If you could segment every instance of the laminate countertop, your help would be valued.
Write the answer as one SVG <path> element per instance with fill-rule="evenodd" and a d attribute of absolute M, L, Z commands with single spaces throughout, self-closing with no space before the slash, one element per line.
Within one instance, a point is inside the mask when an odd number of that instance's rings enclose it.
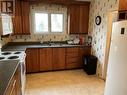
<path fill-rule="evenodd" d="M 4 95 L 4 94 L 8 87 L 12 78 L 14 75 L 16 71 L 18 66 L 19 66 L 19 61 L 17 60 L 18 61 L 14 60 L 16 61 L 0 61 L 0 95 Z"/>
<path fill-rule="evenodd" d="M 53 48 L 59 48 L 72 47 L 92 47 L 89 45 L 85 45 L 87 44 L 81 45 L 71 45 L 63 43 L 54 43 L 56 44 L 52 43 L 54 44 L 50 43 L 52 44 L 47 43 L 33 42 L 11 42 L 7 44 L 2 48 L 2 51 L 24 51 L 28 48 L 50 48 L 48 47 Z"/>

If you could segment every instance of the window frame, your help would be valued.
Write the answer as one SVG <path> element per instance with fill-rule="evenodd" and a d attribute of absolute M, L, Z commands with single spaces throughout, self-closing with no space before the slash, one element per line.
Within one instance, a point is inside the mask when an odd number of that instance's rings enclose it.
<path fill-rule="evenodd" d="M 37 31 L 36 30 L 36 24 L 35 17 L 35 13 L 42 13 L 42 12 L 36 12 L 33 14 L 34 18 L 33 16 L 34 19 L 33 20 L 34 24 L 33 22 L 34 26 L 34 33 L 36 31 L 36 34 L 37 33 L 48 33 L 49 32 L 49 27 L 48 28 L 48 32 L 47 31 L 43 31 L 39 32 Z M 48 26 L 49 24 L 49 20 L 50 20 L 49 18 L 49 14 L 45 12 L 44 11 L 43 13 L 48 15 Z"/>
<path fill-rule="evenodd" d="M 65 31 L 64 28 L 65 24 L 64 20 L 65 18 L 63 13 L 50 13 L 50 21 L 49 25 L 50 23 L 50 28 L 52 28 L 52 24 L 51 26 L 52 22 L 51 17 L 52 14 L 62 14 L 63 16 L 63 23 L 61 24 L 63 24 L 62 28 L 63 28 L 62 32 L 61 31 L 55 32 L 52 31 L 52 29 L 50 29 L 51 34 L 52 33 L 60 33 L 64 32 Z"/>
<path fill-rule="evenodd" d="M 66 21 L 67 17 L 67 13 L 63 11 L 50 11 L 42 10 L 36 9 L 38 10 L 32 10 L 31 13 L 31 30 L 33 34 L 67 34 L 67 27 L 66 29 L 67 25 Z M 48 32 L 36 32 L 36 27 L 35 23 L 36 25 L 35 20 L 35 13 L 44 13 L 48 14 Z M 51 29 L 51 14 L 63 14 L 63 31 L 61 32 L 52 32 Z"/>

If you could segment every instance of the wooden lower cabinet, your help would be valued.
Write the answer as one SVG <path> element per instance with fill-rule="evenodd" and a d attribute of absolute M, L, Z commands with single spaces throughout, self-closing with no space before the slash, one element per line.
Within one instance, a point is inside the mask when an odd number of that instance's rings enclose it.
<path fill-rule="evenodd" d="M 65 69 L 65 48 L 53 48 L 53 57 L 52 55 L 53 59 L 53 64 L 52 62 L 53 66 L 53 70 L 60 70 Z"/>
<path fill-rule="evenodd" d="M 79 48 L 78 47 L 74 47 L 72 48 L 67 48 L 66 51 L 66 69 L 68 69 L 79 68 L 80 66 L 80 61 L 79 52 Z"/>
<path fill-rule="evenodd" d="M 74 58 L 73 56 L 72 58 L 68 58 L 66 62 L 66 69 L 70 69 L 81 68 L 80 57 L 76 57 Z"/>
<path fill-rule="evenodd" d="M 18 67 L 13 77 L 12 78 L 6 91 L 4 94 L 5 95 L 21 95 L 21 84 L 20 79 L 21 81 L 20 72 L 20 68 Z"/>
<path fill-rule="evenodd" d="M 32 48 L 29 48 L 31 49 L 27 49 L 26 52 L 26 72 L 28 73 L 39 72 L 39 60 L 38 49 L 34 48 L 36 49 Z"/>
<path fill-rule="evenodd" d="M 47 71 L 52 70 L 52 59 L 53 61 L 52 56 L 52 48 L 41 48 L 43 49 L 39 49 L 39 61 L 40 67 L 40 71 Z"/>
<path fill-rule="evenodd" d="M 67 48 L 66 51 L 66 69 L 80 68 L 83 66 L 83 56 L 90 55 L 90 50 L 92 50 L 88 47 L 78 47 L 76 48 Z"/>
<path fill-rule="evenodd" d="M 79 56 L 81 57 L 86 56 L 91 54 L 91 47 L 79 47 Z"/>
<path fill-rule="evenodd" d="M 26 69 L 27 73 L 39 72 L 43 71 L 58 70 L 68 69 L 81 68 L 83 64 L 83 56 L 88 55 L 90 55 L 90 52 L 91 48 L 89 47 L 73 47 L 71 48 L 68 47 L 64 48 L 45 48 L 27 49 L 26 52 L 27 57 L 26 58 Z"/>

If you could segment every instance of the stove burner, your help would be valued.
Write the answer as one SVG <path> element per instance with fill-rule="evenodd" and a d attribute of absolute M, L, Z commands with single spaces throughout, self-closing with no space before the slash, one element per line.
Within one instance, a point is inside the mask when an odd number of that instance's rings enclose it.
<path fill-rule="evenodd" d="M 10 52 L 3 52 L 2 55 L 10 55 L 12 53 Z"/>
<path fill-rule="evenodd" d="M 12 56 L 8 57 L 8 59 L 16 59 L 20 57 L 17 56 Z"/>
<path fill-rule="evenodd" d="M 20 54 L 22 52 L 16 52 L 13 54 Z"/>
<path fill-rule="evenodd" d="M 1 60 L 5 59 L 5 57 L 0 57 L 0 61 Z"/>

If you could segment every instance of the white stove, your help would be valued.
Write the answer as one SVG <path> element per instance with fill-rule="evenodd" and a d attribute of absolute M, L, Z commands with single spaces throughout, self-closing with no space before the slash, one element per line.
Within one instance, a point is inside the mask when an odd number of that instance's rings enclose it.
<path fill-rule="evenodd" d="M 13 60 L 19 60 L 20 64 L 21 71 L 20 69 L 21 75 L 21 89 L 22 95 L 24 95 L 25 90 L 26 76 L 26 68 L 25 63 L 26 53 L 23 51 L 3 51 L 5 52 L 0 52 L 0 61 Z"/>
<path fill-rule="evenodd" d="M 9 60 L 17 60 L 22 61 L 26 55 L 24 51 L 3 51 L 5 52 L 0 52 L 0 61 Z"/>

